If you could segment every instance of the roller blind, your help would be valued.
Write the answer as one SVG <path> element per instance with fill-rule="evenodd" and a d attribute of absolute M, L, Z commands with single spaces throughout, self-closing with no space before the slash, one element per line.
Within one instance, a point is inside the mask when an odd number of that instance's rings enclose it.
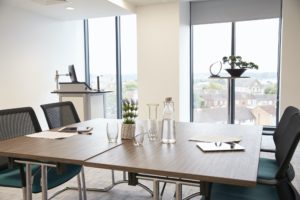
<path fill-rule="evenodd" d="M 191 2 L 191 21 L 192 25 L 202 24 L 217 23 L 225 22 L 242 21 L 261 19 L 276 18 L 281 16 L 281 0 L 209 0 L 207 1 Z"/>

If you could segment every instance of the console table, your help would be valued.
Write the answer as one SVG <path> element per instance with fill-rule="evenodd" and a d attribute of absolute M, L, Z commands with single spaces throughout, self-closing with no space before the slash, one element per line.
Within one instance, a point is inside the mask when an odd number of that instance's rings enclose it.
<path fill-rule="evenodd" d="M 77 82 L 79 83 L 58 83 L 60 84 L 60 88 L 61 89 L 50 92 L 59 95 L 59 101 L 72 101 L 79 115 L 80 119 L 84 121 L 96 118 L 104 118 L 106 117 L 105 106 L 106 95 L 104 94 L 109 93 L 113 91 L 97 90 L 92 90 L 86 83 L 82 82 Z"/>

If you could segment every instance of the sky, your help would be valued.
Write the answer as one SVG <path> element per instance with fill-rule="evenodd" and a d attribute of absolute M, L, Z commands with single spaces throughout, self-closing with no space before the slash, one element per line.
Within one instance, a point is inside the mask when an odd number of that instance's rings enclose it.
<path fill-rule="evenodd" d="M 275 19 L 255 20 L 250 21 L 236 22 L 236 55 L 242 56 L 243 60 L 249 62 L 253 62 L 259 66 L 258 72 L 277 72 L 279 32 L 279 18 Z M 194 73 L 205 73 L 209 72 L 209 66 L 214 62 L 222 60 L 222 56 L 229 56 L 231 53 L 231 22 L 227 23 L 221 23 L 202 25 L 197 25 L 193 26 L 194 44 Z M 224 69 L 230 66 L 223 66 Z"/>

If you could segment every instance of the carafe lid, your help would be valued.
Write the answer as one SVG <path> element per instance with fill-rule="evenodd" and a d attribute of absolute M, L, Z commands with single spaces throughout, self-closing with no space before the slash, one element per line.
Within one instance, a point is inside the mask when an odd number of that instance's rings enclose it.
<path fill-rule="evenodd" d="M 165 100 L 165 102 L 171 102 L 172 101 L 172 97 L 166 97 Z"/>

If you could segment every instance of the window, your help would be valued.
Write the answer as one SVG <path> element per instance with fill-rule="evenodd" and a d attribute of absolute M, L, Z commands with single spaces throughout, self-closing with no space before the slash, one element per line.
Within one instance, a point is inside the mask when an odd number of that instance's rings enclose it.
<path fill-rule="evenodd" d="M 115 17 L 107 17 L 103 18 L 92 19 L 88 20 L 89 26 L 89 52 L 90 74 L 90 84 L 92 88 L 97 88 L 97 76 L 101 77 L 100 78 L 100 89 L 110 90 L 115 92 L 106 94 L 106 118 L 117 118 L 116 85 L 116 38 L 115 21 Z"/>
<path fill-rule="evenodd" d="M 251 78 L 239 79 L 235 79 L 235 123 L 240 124 L 248 124 L 275 125 L 276 121 L 277 105 L 278 75 L 278 65 L 279 27 L 280 19 L 277 18 L 258 20 L 242 21 L 227 23 L 220 23 L 196 25 L 193 26 L 193 69 L 194 73 L 193 78 L 193 83 L 194 92 L 193 97 L 194 105 L 193 109 L 194 117 L 194 121 L 201 122 L 210 122 L 227 123 L 228 109 L 227 105 L 229 100 L 227 93 L 227 80 L 221 79 L 209 79 L 209 66 L 213 63 L 221 60 L 223 56 L 228 56 L 233 54 L 242 56 L 243 60 L 253 62 L 259 65 L 259 70 L 247 70 L 243 76 L 248 76 Z M 223 73 L 222 76 L 227 75 Z"/>
<path fill-rule="evenodd" d="M 115 17 L 109 17 L 92 19 L 88 20 L 88 45 L 89 54 L 88 58 L 89 67 L 87 68 L 90 81 L 91 88 L 97 88 L 97 76 L 100 76 L 100 89 L 109 90 L 114 91 L 111 93 L 106 93 L 106 118 L 116 118 L 121 116 L 121 98 L 132 98 L 137 99 L 137 65 L 136 22 L 136 15 L 127 15 L 129 16 Z"/>
<path fill-rule="evenodd" d="M 236 123 L 243 124 L 275 125 L 276 121 L 276 109 L 278 85 L 277 74 L 278 62 L 279 18 L 273 19 L 257 20 L 237 22 L 236 25 L 236 55 L 241 55 L 244 60 L 255 62 L 259 66 L 259 70 L 246 70 L 245 75 L 251 78 L 243 80 L 237 79 L 236 82 L 236 99 L 240 102 L 244 102 L 250 100 L 256 100 L 249 103 L 240 104 L 236 103 L 236 112 L 240 115 L 236 115 Z"/>
<path fill-rule="evenodd" d="M 231 23 L 219 23 L 217 24 L 213 24 L 193 26 L 193 31 L 194 39 L 193 37 L 194 69 L 193 68 L 194 75 L 193 80 L 194 84 L 193 88 L 194 92 L 194 107 L 193 111 L 194 115 L 194 121 L 201 122 L 208 122 L 227 123 L 227 81 L 223 79 L 209 79 L 210 74 L 209 71 L 209 66 L 213 63 L 219 60 L 222 56 L 230 54 L 231 48 L 231 43 L 230 39 L 231 31 Z M 222 37 L 220 37 L 220 33 L 222 33 Z"/>
<path fill-rule="evenodd" d="M 123 98 L 131 98 L 136 99 L 138 98 L 137 87 L 137 44 L 136 21 L 136 15 L 129 15 L 125 16 L 122 16 L 121 19 L 121 51 L 122 85 L 122 94 Z"/>

